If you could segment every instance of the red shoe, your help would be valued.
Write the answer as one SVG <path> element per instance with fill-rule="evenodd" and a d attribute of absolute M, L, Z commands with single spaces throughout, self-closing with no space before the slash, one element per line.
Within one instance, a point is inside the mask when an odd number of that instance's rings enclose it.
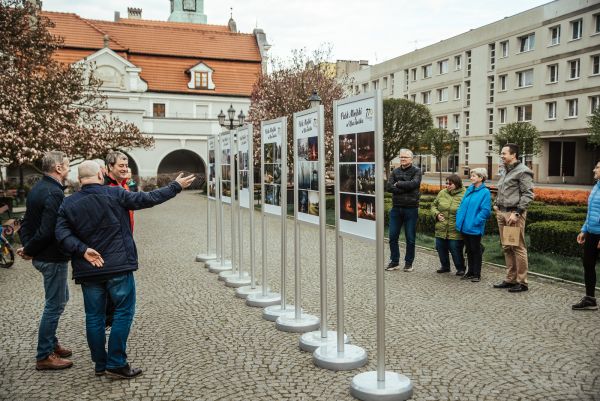
<path fill-rule="evenodd" d="M 64 358 L 68 357 L 72 355 L 72 350 L 69 349 L 64 347 L 58 343 L 57 343 L 54 349 L 54 353 L 58 355 L 59 357 Z"/>
<path fill-rule="evenodd" d="M 57 370 L 69 368 L 73 365 L 73 362 L 67 359 L 62 359 L 56 353 L 51 353 L 46 359 L 40 360 L 36 362 L 36 370 Z"/>

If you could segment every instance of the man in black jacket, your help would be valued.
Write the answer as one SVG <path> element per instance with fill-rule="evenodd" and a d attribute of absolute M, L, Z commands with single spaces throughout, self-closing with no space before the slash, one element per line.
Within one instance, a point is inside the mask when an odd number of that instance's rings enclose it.
<path fill-rule="evenodd" d="M 400 160 L 400 166 L 392 171 L 388 179 L 387 186 L 387 191 L 392 193 L 393 205 L 389 215 L 389 233 L 390 261 L 384 270 L 388 271 L 399 270 L 399 260 L 400 256 L 398 240 L 402 226 L 404 225 L 406 241 L 406 249 L 404 271 L 409 272 L 413 270 L 413 263 L 415 255 L 416 227 L 418 216 L 418 210 L 420 195 L 421 170 L 412 164 L 413 156 L 412 151 L 405 149 L 401 149 L 399 154 Z"/>
<path fill-rule="evenodd" d="M 184 177 L 180 174 L 175 180 L 165 187 L 149 192 L 129 192 L 119 186 L 113 187 L 103 185 L 103 177 L 98 164 L 92 161 L 85 161 L 78 168 L 81 190 L 66 199 L 60 209 L 56 227 L 56 236 L 61 246 L 72 255 L 73 280 L 82 287 L 86 317 L 86 333 L 88 343 L 95 366 L 95 374 L 100 376 L 106 373 L 114 377 L 130 379 L 142 373 L 140 368 L 131 368 L 127 360 L 126 345 L 135 311 L 135 284 L 133 272 L 138 269 L 137 250 L 133 238 L 128 217 L 129 211 L 152 207 L 170 199 L 193 182 L 195 176 Z M 109 295 L 116 306 L 112 327 L 108 342 L 108 352 L 105 347 L 106 300 Z"/>
<path fill-rule="evenodd" d="M 17 253 L 26 260 L 32 259 L 33 266 L 42 273 L 45 292 L 45 305 L 39 326 L 36 362 L 36 369 L 41 370 L 70 368 L 73 362 L 65 358 L 72 354 L 71 350 L 60 345 L 56 337 L 57 325 L 69 298 L 67 279 L 69 257 L 59 249 L 55 235 L 55 228 L 58 211 L 64 197 L 64 182 L 69 172 L 69 160 L 63 152 L 53 151 L 45 154 L 42 160 L 42 169 L 44 176 L 31 190 L 27 197 L 26 212 L 20 231 L 20 237 L 24 246 L 18 249 Z"/>

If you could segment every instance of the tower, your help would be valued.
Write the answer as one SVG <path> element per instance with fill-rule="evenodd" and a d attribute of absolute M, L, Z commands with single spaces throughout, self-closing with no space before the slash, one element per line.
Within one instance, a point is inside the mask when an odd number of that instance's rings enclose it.
<path fill-rule="evenodd" d="M 171 13 L 167 21 L 176 22 L 182 22 L 202 24 L 207 24 L 207 17 L 204 13 L 204 0 L 170 0 Z"/>

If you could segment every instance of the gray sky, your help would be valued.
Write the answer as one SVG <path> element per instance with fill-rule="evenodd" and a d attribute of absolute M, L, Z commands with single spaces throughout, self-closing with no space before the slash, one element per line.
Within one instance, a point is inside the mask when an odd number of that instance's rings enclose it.
<path fill-rule="evenodd" d="M 505 0 L 499 1 L 463 0 L 229 0 L 204 0 L 208 24 L 227 24 L 231 6 L 239 31 L 249 33 L 257 26 L 265 30 L 269 42 L 273 45 L 271 55 L 287 59 L 292 49 L 306 48 L 309 52 L 318 48 L 325 43 L 330 43 L 333 49 L 332 59 L 368 59 L 370 64 L 383 61 L 467 31 L 549 2 L 548 0 Z M 43 0 L 43 10 L 73 12 L 87 18 L 113 20 L 114 11 L 120 11 L 122 16 L 127 16 L 127 6 L 143 8 L 143 19 L 167 20 L 170 10 L 169 0 Z"/>

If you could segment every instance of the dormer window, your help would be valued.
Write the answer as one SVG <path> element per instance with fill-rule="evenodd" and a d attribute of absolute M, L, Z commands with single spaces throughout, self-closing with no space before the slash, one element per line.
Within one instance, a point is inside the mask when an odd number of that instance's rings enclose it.
<path fill-rule="evenodd" d="M 190 74 L 190 80 L 188 84 L 188 89 L 211 90 L 215 90 L 215 85 L 213 79 L 213 71 L 210 67 L 205 64 L 201 62 L 188 70 Z"/>

